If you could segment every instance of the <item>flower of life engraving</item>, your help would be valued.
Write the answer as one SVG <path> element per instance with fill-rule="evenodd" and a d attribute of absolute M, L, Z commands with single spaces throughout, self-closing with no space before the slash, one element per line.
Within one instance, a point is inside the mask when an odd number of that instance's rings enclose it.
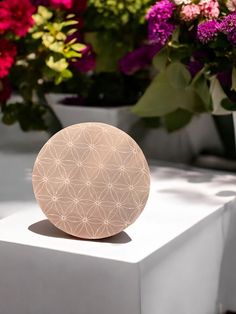
<path fill-rule="evenodd" d="M 41 208 L 52 224 L 67 233 L 80 238 L 89 239 L 97 239 L 112 236 L 122 231 L 136 220 L 144 208 L 148 198 L 150 185 L 150 175 L 148 165 L 143 153 L 137 144 L 129 135 L 117 128 L 103 123 L 82 123 L 67 127 L 54 135 L 43 147 L 37 156 L 33 170 L 32 179 L 35 196 Z"/>

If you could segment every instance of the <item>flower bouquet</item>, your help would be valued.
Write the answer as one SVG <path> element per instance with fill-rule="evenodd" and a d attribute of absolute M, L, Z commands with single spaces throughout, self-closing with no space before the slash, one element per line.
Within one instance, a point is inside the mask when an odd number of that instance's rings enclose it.
<path fill-rule="evenodd" d="M 195 113 L 210 112 L 214 114 L 224 114 L 236 110 L 236 1 L 232 0 L 223 1 L 211 0 L 159 0 L 149 10 L 146 16 L 148 23 L 148 44 L 159 45 L 159 50 L 153 58 L 153 64 L 156 70 L 156 74 L 148 88 L 138 102 L 133 111 L 142 117 L 162 117 L 168 130 L 173 131 L 187 124 Z"/>

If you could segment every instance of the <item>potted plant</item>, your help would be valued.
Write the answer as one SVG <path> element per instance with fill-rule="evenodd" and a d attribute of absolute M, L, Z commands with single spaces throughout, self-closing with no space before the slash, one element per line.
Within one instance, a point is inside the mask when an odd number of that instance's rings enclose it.
<path fill-rule="evenodd" d="M 161 117 L 166 128 L 171 131 L 181 128 L 190 122 L 193 116 L 206 112 L 216 115 L 222 115 L 229 114 L 236 109 L 236 52 L 235 48 L 236 42 L 235 32 L 236 28 L 236 1 L 230 0 L 223 2 L 216 0 L 160 0 L 151 6 L 146 16 L 148 23 L 148 39 L 151 44 L 159 44 L 161 48 L 154 57 L 153 63 L 157 73 L 141 98 L 133 109 L 135 113 L 143 117 Z"/>
<path fill-rule="evenodd" d="M 14 0 L 9 1 L 3 0 L 0 5 L 0 100 L 2 115 L 2 121 L 7 124 L 13 124 L 17 120 L 24 131 L 35 130 L 53 129 L 55 131 L 61 128 L 61 124 L 54 113 L 45 101 L 45 86 L 52 81 L 55 86 L 72 77 L 75 64 L 87 54 L 89 49 L 76 35 L 78 30 L 78 26 L 81 22 L 81 12 L 84 8 L 75 4 L 76 1 L 64 0 L 33 1 L 27 0 L 18 1 Z M 12 98 L 8 101 L 12 89 L 17 93 L 18 97 Z M 84 1 L 77 1 L 81 4 Z"/>
<path fill-rule="evenodd" d="M 78 71 L 76 75 L 62 86 L 67 95 L 60 94 L 54 85 L 47 88 L 55 93 L 47 95 L 48 102 L 51 104 L 64 126 L 74 123 L 89 121 L 97 121 L 109 123 L 121 128 L 126 131 L 129 131 L 138 119 L 138 116 L 131 113 L 130 107 L 136 103 L 150 82 L 150 68 L 152 57 L 159 48 L 154 45 L 142 44 L 145 39 L 146 33 L 146 26 L 145 15 L 149 6 L 154 1 L 140 1 L 134 0 L 130 3 L 116 2 L 112 3 L 108 1 L 88 1 L 87 8 L 83 15 L 84 21 L 82 33 L 84 39 L 92 48 L 92 53 L 87 57 L 86 61 L 89 66 L 79 61 L 76 64 Z M 134 53 L 133 51 L 136 47 L 140 47 Z"/>

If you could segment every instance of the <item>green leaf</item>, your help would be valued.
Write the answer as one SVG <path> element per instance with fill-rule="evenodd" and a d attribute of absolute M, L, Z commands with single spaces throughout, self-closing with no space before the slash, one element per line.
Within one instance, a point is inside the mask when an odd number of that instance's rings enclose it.
<path fill-rule="evenodd" d="M 49 48 L 51 44 L 55 41 L 55 38 L 51 35 L 48 33 L 44 33 L 42 37 L 42 41 L 44 45 L 48 48 Z"/>
<path fill-rule="evenodd" d="M 31 38 L 38 39 L 42 37 L 44 33 L 42 32 L 35 32 L 34 34 L 33 32 L 31 36 L 33 37 Z"/>
<path fill-rule="evenodd" d="M 75 17 L 75 14 L 71 13 L 66 16 L 67 19 L 71 19 Z"/>
<path fill-rule="evenodd" d="M 76 43 L 70 46 L 70 47 L 74 50 L 78 52 L 79 52 L 83 51 L 86 47 L 86 45 L 80 43 Z"/>
<path fill-rule="evenodd" d="M 79 22 L 75 20 L 67 20 L 69 21 L 65 21 L 61 23 L 62 27 L 63 28 L 69 26 L 78 24 Z"/>
<path fill-rule="evenodd" d="M 44 20 L 48 20 L 52 18 L 51 17 L 53 16 L 53 13 L 50 11 L 44 6 L 39 6 L 38 9 L 38 14 L 40 14 Z"/>
<path fill-rule="evenodd" d="M 46 61 L 47 66 L 51 69 L 57 72 L 61 72 L 65 70 L 68 66 L 69 65 L 65 58 L 62 58 L 58 60 L 55 60 L 53 56 L 50 56 Z"/>
<path fill-rule="evenodd" d="M 175 88 L 183 88 L 187 87 L 187 86 L 191 80 L 191 76 L 189 72 L 183 64 L 179 62 L 173 62 L 175 63 L 171 63 L 167 68 L 167 76 L 169 80 L 171 85 Z"/>
<path fill-rule="evenodd" d="M 52 51 L 63 54 L 64 48 L 64 43 L 59 41 L 56 41 L 54 42 L 47 47 Z"/>
<path fill-rule="evenodd" d="M 64 33 L 60 32 L 58 32 L 55 37 L 57 39 L 55 40 L 61 41 L 65 41 L 66 39 L 66 35 Z"/>
<path fill-rule="evenodd" d="M 169 59 L 173 62 L 182 60 L 191 56 L 192 52 L 189 47 L 190 46 L 185 46 L 181 45 L 176 47 L 171 47 L 171 49 L 169 49 Z"/>
<path fill-rule="evenodd" d="M 176 110 L 180 104 L 178 102 L 179 97 L 180 93 L 172 88 L 165 72 L 162 72 L 156 76 L 136 105 L 132 108 L 132 112 L 143 117 L 148 117 L 163 116 L 171 112 Z M 177 100 L 176 98 L 177 95 Z"/>
<path fill-rule="evenodd" d="M 75 28 L 71 29 L 70 29 L 66 32 L 67 36 L 74 34 L 76 31 L 77 33 L 77 29 Z M 75 42 L 74 40 L 73 42 Z"/>
<path fill-rule="evenodd" d="M 236 103 L 234 102 L 233 102 L 227 98 L 223 99 L 221 102 L 221 106 L 228 111 L 236 111 Z"/>
<path fill-rule="evenodd" d="M 59 85 L 63 80 L 63 77 L 61 75 L 57 75 L 55 78 L 55 82 L 54 80 L 55 85 Z"/>
<path fill-rule="evenodd" d="M 203 73 L 193 80 L 189 87 L 187 87 L 187 90 L 190 90 L 197 94 L 196 95 L 196 96 L 199 101 L 199 103 L 195 102 L 195 107 L 193 108 L 187 107 L 189 108 L 185 108 L 194 112 L 199 112 L 199 113 L 212 110 L 212 100 L 208 85 L 207 80 Z"/>
<path fill-rule="evenodd" d="M 180 29 L 178 26 L 174 31 L 172 35 L 172 40 L 171 41 L 175 43 L 178 43 L 179 41 Z"/>
<path fill-rule="evenodd" d="M 71 71 L 67 69 L 66 69 L 61 72 L 61 76 L 66 79 L 68 79 L 72 77 L 73 75 Z"/>
<path fill-rule="evenodd" d="M 33 17 L 33 19 L 36 25 L 39 26 L 43 25 L 45 22 L 45 21 L 42 16 L 38 14 L 34 14 Z"/>
<path fill-rule="evenodd" d="M 168 58 L 167 48 L 163 48 L 154 56 L 153 60 L 153 64 L 155 68 L 159 71 L 161 71 L 165 68 L 167 64 Z"/>
<path fill-rule="evenodd" d="M 18 111 L 19 106 L 23 105 L 20 103 L 11 103 L 4 107 L 2 119 L 2 122 L 7 125 L 11 125 L 15 123 L 17 121 Z"/>
<path fill-rule="evenodd" d="M 231 90 L 232 90 L 236 91 L 236 68 L 234 67 L 233 66 L 232 75 L 232 83 Z"/>
<path fill-rule="evenodd" d="M 214 76 L 211 78 L 210 85 L 210 91 L 212 99 L 213 109 L 213 114 L 217 115 L 230 114 L 230 111 L 225 110 L 221 103 L 222 101 L 223 100 L 228 98 L 224 91 L 223 90 L 216 76 Z"/>
<path fill-rule="evenodd" d="M 78 58 L 82 57 L 82 54 L 72 50 L 68 51 L 63 53 L 63 54 L 66 58 L 70 59 L 71 58 Z"/>
<path fill-rule="evenodd" d="M 138 102 L 133 108 L 133 112 L 139 115 L 144 117 L 163 116 L 177 110 L 179 108 L 187 110 L 191 112 L 199 111 L 199 103 L 202 107 L 202 101 L 194 89 L 189 88 L 187 85 L 190 79 L 189 75 L 185 67 L 175 63 L 176 64 L 171 65 L 164 71 L 157 75 Z"/>
<path fill-rule="evenodd" d="M 163 121 L 166 128 L 169 132 L 172 132 L 177 130 L 187 125 L 190 121 L 193 115 L 193 114 L 186 110 L 181 109 L 177 109 L 177 110 L 165 116 L 164 115 Z"/>

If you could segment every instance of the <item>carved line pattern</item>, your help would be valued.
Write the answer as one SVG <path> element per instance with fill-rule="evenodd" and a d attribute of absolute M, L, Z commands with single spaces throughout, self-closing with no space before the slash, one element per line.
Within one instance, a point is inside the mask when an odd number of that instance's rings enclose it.
<path fill-rule="evenodd" d="M 70 234 L 83 238 L 101 238 L 113 235 L 123 230 L 137 219 L 144 207 L 148 198 L 150 181 L 149 169 L 145 158 L 140 148 L 132 138 L 122 131 L 114 127 L 100 123 L 84 123 L 71 126 L 55 134 L 42 148 L 35 162 L 32 179 L 35 196 L 40 206 L 50 221 L 60 229 Z"/>

